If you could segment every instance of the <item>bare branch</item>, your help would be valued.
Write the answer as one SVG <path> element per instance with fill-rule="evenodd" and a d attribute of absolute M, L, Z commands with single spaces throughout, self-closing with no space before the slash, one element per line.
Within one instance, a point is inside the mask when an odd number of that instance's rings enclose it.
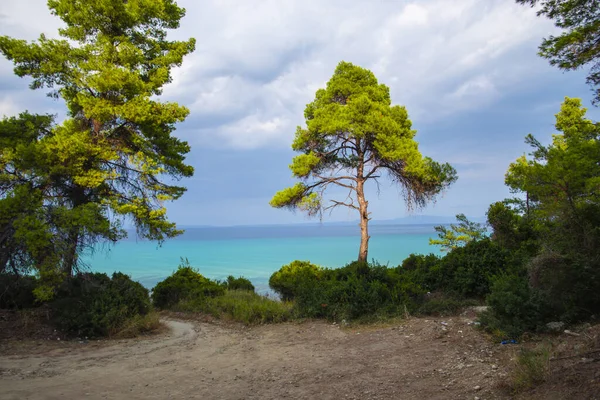
<path fill-rule="evenodd" d="M 343 206 L 357 210 L 359 210 L 360 209 L 356 206 L 350 203 L 347 203 L 334 200 L 329 200 L 334 204 L 330 206 L 324 208 L 324 210 L 329 210 L 333 211 L 333 209 L 339 206 Z"/>

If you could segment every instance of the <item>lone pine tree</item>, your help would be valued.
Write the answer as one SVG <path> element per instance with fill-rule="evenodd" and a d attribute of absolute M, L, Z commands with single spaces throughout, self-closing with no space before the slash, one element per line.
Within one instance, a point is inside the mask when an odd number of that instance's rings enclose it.
<path fill-rule="evenodd" d="M 305 110 L 306 128 L 298 127 L 291 147 L 301 154 L 293 158 L 290 168 L 293 174 L 300 182 L 275 194 L 270 203 L 275 208 L 285 207 L 302 210 L 313 216 L 340 206 L 356 210 L 360 216 L 361 239 L 358 261 L 367 261 L 369 240 L 368 225 L 370 215 L 365 194 L 365 184 L 369 181 L 377 181 L 383 174 L 387 174 L 403 193 L 408 207 L 422 207 L 457 179 L 455 169 L 448 164 L 441 164 L 421 155 L 414 137 L 416 133 L 404 107 L 392 106 L 388 86 L 379 83 L 372 72 L 347 62 L 340 62 L 325 89 L 318 90 L 314 101 L 307 105 Z M 348 195 L 341 199 L 324 199 L 324 193 L 331 185 L 348 190 Z"/>

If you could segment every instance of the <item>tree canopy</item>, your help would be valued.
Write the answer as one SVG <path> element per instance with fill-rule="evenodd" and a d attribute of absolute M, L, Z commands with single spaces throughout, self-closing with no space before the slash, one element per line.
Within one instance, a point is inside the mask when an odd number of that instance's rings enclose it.
<path fill-rule="evenodd" d="M 173 135 L 175 124 L 184 120 L 189 111 L 176 103 L 160 102 L 158 98 L 165 84 L 171 82 L 171 68 L 181 65 L 184 56 L 194 50 L 195 40 L 173 41 L 167 39 L 167 30 L 177 28 L 186 11 L 171 0 L 99 0 L 91 2 L 78 0 L 49 0 L 48 5 L 52 13 L 62 19 L 66 26 L 58 31 L 62 39 L 49 39 L 43 35 L 32 43 L 4 36 L 0 36 L 0 52 L 14 63 L 17 76 L 31 77 L 31 89 L 48 88 L 50 96 L 63 99 L 67 107 L 67 119 L 56 125 L 51 117 L 23 114 L 18 118 L 5 119 L 1 126 L 1 207 L 10 207 L 12 228 L 3 227 L 4 232 L 16 230 L 15 220 L 34 214 L 45 215 L 36 223 L 47 224 L 44 235 L 64 235 L 69 246 L 53 264 L 69 275 L 77 263 L 79 252 L 91 243 L 100 240 L 114 241 L 123 236 L 122 222 L 126 217 L 135 223 L 139 236 L 160 241 L 181 233 L 167 218 L 164 202 L 178 199 L 186 188 L 165 182 L 193 175 L 193 168 L 185 163 L 185 154 L 189 152 L 188 144 Z M 35 259 L 33 248 L 28 245 L 29 255 Z"/>
<path fill-rule="evenodd" d="M 391 104 L 389 87 L 379 83 L 372 72 L 347 62 L 340 62 L 325 89 L 319 89 L 314 100 L 305 107 L 306 128 L 298 127 L 291 148 L 301 154 L 293 158 L 290 168 L 294 177 L 301 181 L 297 184 L 276 193 L 270 203 L 274 207 L 286 207 L 305 211 L 310 215 L 318 215 L 327 210 L 342 206 L 358 211 L 360 216 L 362 237 L 358 260 L 367 260 L 368 235 L 367 224 L 369 219 L 368 202 L 365 198 L 364 186 L 367 181 L 375 181 L 385 174 L 395 182 L 403 192 L 408 206 L 421 207 L 456 180 L 456 171 L 448 164 L 441 164 L 421 155 L 412 125 L 405 107 Z M 332 185 L 349 191 L 345 199 L 324 201 L 324 192 Z"/>
<path fill-rule="evenodd" d="M 450 224 L 449 228 L 443 225 L 435 226 L 435 230 L 438 234 L 439 239 L 429 239 L 429 245 L 437 245 L 441 246 L 442 250 L 446 252 L 453 250 L 470 242 L 479 240 L 485 238 L 486 229 L 484 225 L 469 220 L 463 213 L 456 215 L 456 218 L 459 224 Z"/>
<path fill-rule="evenodd" d="M 513 191 L 527 193 L 533 204 L 537 219 L 543 222 L 543 226 L 552 227 L 551 231 L 560 233 L 561 238 L 570 238 L 569 243 L 561 239 L 565 251 L 585 245 L 589 251 L 595 251 L 599 238 L 596 227 L 600 225 L 600 166 L 597 162 L 600 158 L 600 124 L 585 118 L 586 109 L 582 107 L 580 99 L 566 98 L 560 111 L 556 116 L 556 128 L 561 133 L 553 135 L 552 143 L 546 147 L 531 135 L 527 136 L 526 141 L 534 148 L 530 158 L 523 156 L 510 165 L 506 178 L 506 183 Z"/>
<path fill-rule="evenodd" d="M 531 6 L 541 5 L 538 15 L 543 15 L 555 21 L 556 26 L 565 30 L 562 34 L 544 39 L 541 45 L 539 54 L 543 57 L 549 59 L 551 64 L 565 70 L 575 70 L 587 65 L 591 66 L 587 80 L 594 92 L 594 104 L 600 104 L 600 0 L 515 0 L 521 4 L 527 4 Z"/>

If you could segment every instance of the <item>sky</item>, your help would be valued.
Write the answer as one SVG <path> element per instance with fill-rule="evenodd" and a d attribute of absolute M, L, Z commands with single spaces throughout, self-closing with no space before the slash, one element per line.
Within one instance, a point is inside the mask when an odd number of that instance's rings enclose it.
<path fill-rule="evenodd" d="M 422 153 L 438 161 L 452 163 L 460 179 L 435 201 L 422 210 L 408 210 L 399 191 L 388 182 L 366 188 L 372 219 L 385 220 L 417 215 L 452 216 L 461 213 L 475 217 L 483 216 L 491 203 L 512 196 L 503 183 L 508 164 L 529 150 L 523 139 L 530 132 L 543 143 L 548 143 L 554 130 L 554 118 L 565 96 L 582 98 L 590 119 L 600 120 L 600 110 L 591 105 L 592 94 L 584 79 L 588 71 L 561 72 L 536 55 L 542 38 L 559 32 L 552 22 L 535 14 L 535 10 L 515 4 L 513 0 L 375 0 L 369 1 L 347 0 L 243 0 L 178 0 L 178 4 L 188 10 L 178 30 L 169 33 L 172 39 L 197 38 L 196 51 L 185 58 L 182 66 L 173 71 L 173 81 L 165 89 L 161 99 L 180 103 L 191 109 L 188 119 L 177 127 L 176 135 L 188 141 L 193 149 L 186 160 L 195 167 L 195 176 L 180 182 L 189 189 L 181 199 L 168 205 L 169 218 L 182 225 L 217 225 L 278 224 L 309 222 L 304 214 L 271 208 L 268 203 L 275 192 L 294 183 L 288 167 L 294 154 L 290 147 L 296 126 L 304 126 L 303 108 L 314 99 L 315 91 L 324 86 L 342 59 L 372 70 L 380 82 L 389 85 L 393 104 L 406 105 Z M 45 0 L 0 1 L 0 34 L 32 41 L 43 33 L 54 38 L 62 22 L 48 12 Z M 64 104 L 28 87 L 28 79 L 14 76 L 11 63 L 0 56 L 0 116 L 11 116 L 25 110 L 64 115 Z M 340 210 L 324 216 L 323 221 L 355 221 L 358 217 L 354 211 Z"/>

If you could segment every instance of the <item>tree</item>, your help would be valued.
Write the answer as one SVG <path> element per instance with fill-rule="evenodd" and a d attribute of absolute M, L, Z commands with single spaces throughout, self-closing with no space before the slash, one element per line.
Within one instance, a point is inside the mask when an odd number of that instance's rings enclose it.
<path fill-rule="evenodd" d="M 549 59 L 551 65 L 555 65 L 564 70 L 575 70 L 587 65 L 591 66 L 587 81 L 594 91 L 594 104 L 599 104 L 600 98 L 600 1 L 596 0 L 515 0 L 521 4 L 527 4 L 531 6 L 542 5 L 537 15 L 544 15 L 555 21 L 556 26 L 567 31 L 558 36 L 550 36 L 542 41 L 540 48 L 540 56 Z"/>
<path fill-rule="evenodd" d="M 306 129 L 297 127 L 292 149 L 302 154 L 295 156 L 290 166 L 293 176 L 301 180 L 295 186 L 279 191 L 270 202 L 273 207 L 305 210 L 310 216 L 322 215 L 322 211 L 344 206 L 357 211 L 360 217 L 361 239 L 358 261 L 367 261 L 369 236 L 368 231 L 369 212 L 364 188 L 368 181 L 377 181 L 384 172 L 402 189 L 408 206 L 423 206 L 456 180 L 456 171 L 448 164 L 440 164 L 420 154 L 406 109 L 400 106 L 392 106 L 388 87 L 379 83 L 372 72 L 347 62 L 340 62 L 325 89 L 317 90 L 315 100 L 305 107 Z M 323 198 L 324 192 L 332 185 L 349 191 L 345 200 L 330 199 L 325 206 Z"/>
<path fill-rule="evenodd" d="M 429 239 L 429 245 L 439 245 L 442 247 L 442 251 L 450 251 L 466 244 L 472 241 L 476 241 L 484 238 L 486 234 L 486 229 L 484 225 L 476 222 L 469 221 L 467 217 L 463 214 L 459 214 L 455 216 L 459 223 L 457 224 L 459 225 L 451 224 L 449 229 L 443 225 L 437 226 L 434 228 L 438 234 L 439 239 Z"/>
<path fill-rule="evenodd" d="M 18 117 L 4 118 L 0 124 L 0 272 L 25 273 L 35 270 L 43 281 L 37 293 L 39 298 L 46 298 L 52 294 L 52 288 L 70 273 L 76 261 L 73 257 L 73 251 L 93 246 L 99 240 L 115 241 L 123 236 L 118 225 L 112 224 L 105 216 L 106 206 L 99 201 L 89 201 L 72 207 L 73 182 L 96 180 L 97 170 L 82 168 L 80 163 L 93 156 L 86 147 L 63 136 L 55 127 L 52 116 L 23 113 Z M 78 234 L 77 243 L 72 242 L 73 231 Z"/>
<path fill-rule="evenodd" d="M 533 148 L 530 157 L 522 156 L 511 164 L 506 175 L 506 183 L 515 192 L 528 193 L 533 203 L 529 218 L 535 218 L 533 225 L 535 236 L 539 237 L 539 251 L 529 262 L 527 270 L 529 284 L 543 300 L 545 309 L 566 322 L 582 320 L 596 313 L 600 306 L 600 166 L 600 124 L 585 118 L 586 109 L 581 106 L 581 99 L 566 98 L 556 118 L 556 129 L 560 132 L 553 135 L 551 144 L 545 146 L 529 134 L 526 140 Z"/>
<path fill-rule="evenodd" d="M 600 166 L 597 162 L 600 158 L 600 124 L 585 118 L 586 109 L 582 107 L 580 99 L 565 98 L 560 111 L 556 116 L 556 127 L 560 134 L 553 135 L 552 143 L 548 146 L 543 145 L 530 134 L 525 139 L 533 148 L 530 160 L 524 155 L 511 164 L 506 176 L 506 183 L 515 192 L 528 193 L 535 207 L 533 211 L 541 229 L 545 227 L 546 233 L 545 242 L 562 247 L 562 251 L 570 252 L 576 249 L 581 252 L 592 254 L 596 252 L 599 244 L 600 211 Z"/>
<path fill-rule="evenodd" d="M 32 43 L 4 36 L 0 37 L 0 52 L 15 64 L 15 73 L 21 77 L 30 76 L 32 89 L 50 88 L 50 96 L 63 99 L 67 106 L 67 119 L 60 125 L 45 126 L 30 143 L 31 157 L 29 166 L 21 165 L 17 153 L 24 150 L 18 147 L 2 149 L 4 155 L 12 155 L 5 164 L 8 169 L 22 176 L 2 194 L 1 202 L 7 202 L 25 188 L 38 195 L 37 210 L 48 216 L 60 209 L 60 222 L 47 232 L 60 233 L 68 247 L 60 255 L 59 267 L 69 276 L 78 264 L 78 254 L 96 240 L 114 241 L 126 234 L 121 225 L 125 218 L 133 221 L 141 237 L 160 241 L 182 233 L 167 218 L 164 202 L 178 199 L 186 188 L 166 183 L 165 178 L 176 180 L 193 175 L 193 168 L 184 162 L 189 145 L 172 135 L 176 123 L 184 120 L 188 113 L 187 109 L 175 103 L 164 103 L 157 100 L 164 85 L 171 81 L 171 68 L 181 65 L 184 56 L 194 50 L 195 41 L 167 41 L 167 29 L 176 29 L 185 13 L 173 0 L 97 0 L 92 2 L 79 0 L 49 0 L 48 5 L 52 13 L 63 20 L 65 27 L 58 30 L 63 39 L 48 39 L 43 35 Z"/>

